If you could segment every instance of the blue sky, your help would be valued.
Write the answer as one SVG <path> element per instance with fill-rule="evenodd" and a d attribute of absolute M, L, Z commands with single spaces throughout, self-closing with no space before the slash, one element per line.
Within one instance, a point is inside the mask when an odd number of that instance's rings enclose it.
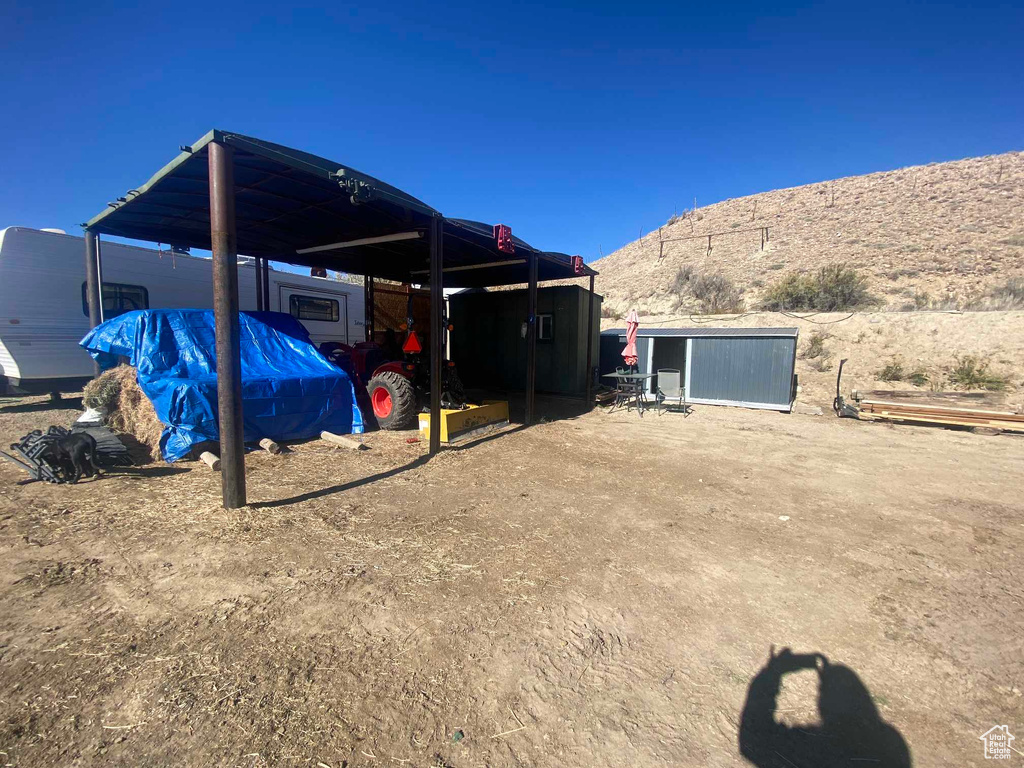
<path fill-rule="evenodd" d="M 0 0 L 0 142 L 5 149 L 0 183 L 0 226 L 57 226 L 79 235 L 78 224 L 139 183 L 213 126 L 252 135 L 341 161 L 405 189 L 448 215 L 504 223 L 537 247 L 597 258 L 661 224 L 676 210 L 775 188 L 921 163 L 1024 149 L 1024 3 L 786 3 L 769 4 L 661 3 L 333 3 L 318 7 L 272 3 L 54 3 Z"/>

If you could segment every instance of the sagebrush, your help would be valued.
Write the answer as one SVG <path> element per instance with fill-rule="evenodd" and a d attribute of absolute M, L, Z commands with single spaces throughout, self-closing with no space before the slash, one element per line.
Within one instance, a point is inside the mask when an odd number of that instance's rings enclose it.
<path fill-rule="evenodd" d="M 1007 311 L 1024 309 L 1024 278 L 1019 277 L 1009 279 L 1004 283 L 989 288 L 985 293 L 973 298 L 967 302 L 965 308 L 969 310 L 980 311 Z"/>
<path fill-rule="evenodd" d="M 887 382 L 907 382 L 917 387 L 921 387 L 928 383 L 929 377 L 925 371 L 918 369 L 908 371 L 904 365 L 902 359 L 898 357 L 894 357 L 877 372 L 876 376 L 879 380 Z"/>
<path fill-rule="evenodd" d="M 955 388 L 966 389 L 983 389 L 991 391 L 1001 391 L 1007 388 L 1009 381 L 1009 377 L 990 371 L 990 361 L 971 355 L 964 355 L 955 357 L 955 363 L 949 374 L 949 381 Z"/>
<path fill-rule="evenodd" d="M 728 278 L 720 273 L 708 273 L 698 272 L 688 265 L 681 268 L 674 277 L 671 287 L 676 296 L 676 308 L 683 306 L 688 296 L 694 299 L 700 312 L 704 314 L 719 314 L 734 313 L 743 311 L 742 291 Z"/>
<path fill-rule="evenodd" d="M 832 337 L 824 331 L 815 331 L 809 336 L 808 344 L 803 353 L 804 359 L 814 359 L 829 355 L 828 351 L 825 347 L 825 341 Z"/>
<path fill-rule="evenodd" d="M 876 304 L 877 300 L 869 292 L 866 278 L 855 269 L 840 262 L 823 267 L 813 274 L 790 273 L 767 288 L 761 302 L 761 309 L 772 311 L 846 311 Z"/>

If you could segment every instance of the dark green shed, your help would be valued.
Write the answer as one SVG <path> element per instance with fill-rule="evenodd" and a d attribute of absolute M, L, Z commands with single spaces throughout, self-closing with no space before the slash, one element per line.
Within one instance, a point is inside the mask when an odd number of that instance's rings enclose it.
<path fill-rule="evenodd" d="M 465 386 L 476 389 L 519 391 L 524 389 L 527 348 L 525 325 L 528 317 L 526 289 L 506 291 L 471 290 L 449 296 L 451 357 Z M 537 294 L 536 392 L 584 397 L 587 389 L 587 313 L 589 291 L 575 284 L 539 288 Z M 602 296 L 594 294 L 591 351 L 591 377 L 599 359 L 600 319 Z"/>

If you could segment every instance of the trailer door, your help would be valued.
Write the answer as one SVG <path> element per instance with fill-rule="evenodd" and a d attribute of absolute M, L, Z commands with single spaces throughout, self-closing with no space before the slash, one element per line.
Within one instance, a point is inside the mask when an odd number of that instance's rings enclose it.
<path fill-rule="evenodd" d="M 314 343 L 318 345 L 330 341 L 349 344 L 347 294 L 343 292 L 338 292 L 308 288 L 304 286 L 279 285 L 281 310 L 297 318 L 309 332 Z"/>

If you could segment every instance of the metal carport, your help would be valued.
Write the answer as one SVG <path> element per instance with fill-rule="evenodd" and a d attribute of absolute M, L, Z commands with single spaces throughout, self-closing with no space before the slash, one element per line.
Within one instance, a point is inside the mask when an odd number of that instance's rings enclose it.
<path fill-rule="evenodd" d="M 449 218 L 406 192 L 349 167 L 299 150 L 234 133 L 214 129 L 179 154 L 144 184 L 107 204 L 107 208 L 82 226 L 86 229 L 86 269 L 91 326 L 101 321 L 101 233 L 213 251 L 219 413 L 224 507 L 235 508 L 245 504 L 244 449 L 242 436 L 238 309 L 237 254 L 255 256 L 264 274 L 269 260 L 366 275 L 371 286 L 373 277 L 431 285 L 431 454 L 439 450 L 442 307 L 442 287 L 478 287 L 526 283 L 529 287 L 526 424 L 533 422 L 536 342 L 536 290 L 538 281 L 589 276 L 593 295 L 595 271 L 564 254 L 540 251 L 499 226 Z"/>

